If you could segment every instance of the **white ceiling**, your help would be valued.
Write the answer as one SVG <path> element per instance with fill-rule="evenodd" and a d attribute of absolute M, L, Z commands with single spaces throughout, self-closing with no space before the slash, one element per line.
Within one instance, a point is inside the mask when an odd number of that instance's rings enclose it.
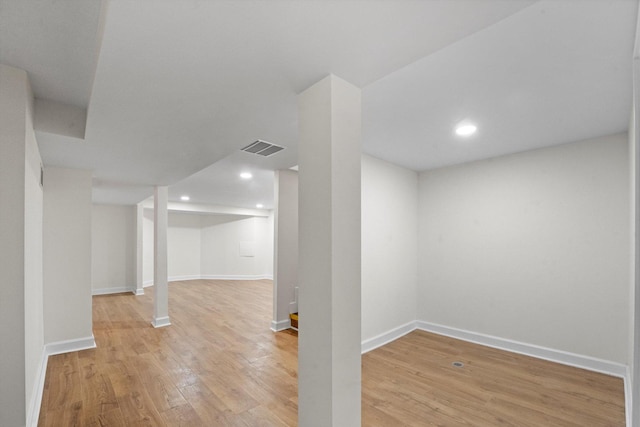
<path fill-rule="evenodd" d="M 626 130 L 631 104 L 631 56 L 637 9 L 637 0 L 549 1 L 488 0 L 274 1 L 113 1 L 105 3 L 83 0 L 0 0 L 0 62 L 28 70 L 36 97 L 89 107 L 84 141 L 48 133 L 36 133 L 45 165 L 94 169 L 94 201 L 101 203 L 135 203 L 149 196 L 153 185 L 170 185 L 170 200 L 188 193 L 196 202 L 252 208 L 259 202 L 271 207 L 273 171 L 297 164 L 297 127 L 296 94 L 331 72 L 363 88 L 363 151 L 417 171 Z M 238 151 L 258 138 L 287 147 L 283 152 L 265 159 Z M 453 137 L 452 126 L 462 118 L 477 121 L 479 133 L 465 142 Z M 238 180 L 238 173 L 249 168 L 255 173 L 252 182 Z"/>
<path fill-rule="evenodd" d="M 0 62 L 28 71 L 32 89 L 38 98 L 54 100 L 61 103 L 85 107 L 89 104 L 99 45 L 98 32 L 101 7 L 101 1 L 36 1 L 0 0 Z"/>
<path fill-rule="evenodd" d="M 415 170 L 424 170 L 625 131 L 629 123 L 632 98 L 632 59 L 637 3 L 628 1 L 545 1 L 534 5 L 488 28 L 418 61 L 366 87 L 363 93 L 363 127 L 365 152 Z M 460 121 L 472 121 L 478 125 L 478 133 L 468 140 L 453 135 L 454 126 Z"/>

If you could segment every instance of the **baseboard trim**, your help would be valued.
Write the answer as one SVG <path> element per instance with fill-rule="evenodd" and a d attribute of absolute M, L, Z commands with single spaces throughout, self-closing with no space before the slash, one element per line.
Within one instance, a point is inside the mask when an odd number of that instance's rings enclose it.
<path fill-rule="evenodd" d="M 53 355 L 89 349 L 96 348 L 96 343 L 93 335 L 84 338 L 55 342 L 45 345 L 45 350 L 47 357 Z"/>
<path fill-rule="evenodd" d="M 154 318 L 152 322 L 151 323 L 155 328 L 159 328 L 164 327 L 171 325 L 170 318 L 167 316 L 163 316 L 165 317 Z"/>
<path fill-rule="evenodd" d="M 626 426 L 632 426 L 631 373 L 629 367 L 619 363 L 548 348 L 510 340 L 422 321 L 415 321 L 395 328 L 387 332 L 366 340 L 361 343 L 362 354 L 389 343 L 417 329 L 461 340 L 502 350 L 525 355 L 561 364 L 584 369 L 622 378 L 624 382 Z"/>
<path fill-rule="evenodd" d="M 45 382 L 49 356 L 65 353 L 89 349 L 97 347 L 93 334 L 88 337 L 77 339 L 55 342 L 44 345 L 39 368 L 34 386 L 34 391 L 32 400 L 29 405 L 26 426 L 32 427 L 36 427 L 38 423 Z"/>
<path fill-rule="evenodd" d="M 563 351 L 501 338 L 445 326 L 423 321 L 416 321 L 417 330 L 418 329 L 490 347 L 525 355 L 566 365 L 619 377 L 624 379 L 627 375 L 627 366 L 619 363 Z"/>
<path fill-rule="evenodd" d="M 131 291 L 134 295 L 138 296 L 140 295 L 144 295 L 144 288 L 139 288 L 141 289 L 136 289 Z"/>
<path fill-rule="evenodd" d="M 94 296 L 99 295 L 103 295 L 121 293 L 135 292 L 135 287 L 131 286 L 125 286 L 123 287 L 117 287 L 103 288 L 93 289 L 92 291 L 92 295 Z"/>
<path fill-rule="evenodd" d="M 174 276 L 168 277 L 168 282 L 196 280 L 263 280 L 273 280 L 273 275 L 189 275 L 187 276 Z M 154 285 L 153 280 L 150 280 L 143 282 L 143 287 L 149 287 Z"/>
<path fill-rule="evenodd" d="M 625 396 L 625 408 L 627 425 L 631 425 L 631 383 L 630 370 L 627 366 L 614 362 L 524 343 L 422 321 L 413 321 L 405 324 L 363 341 L 360 346 L 362 354 L 366 353 L 391 342 L 417 329 L 498 349 L 525 355 L 558 363 L 602 373 L 622 378 L 624 382 Z M 96 347 L 95 339 L 92 335 L 86 338 L 56 342 L 45 345 L 37 378 L 33 398 L 30 405 L 27 421 L 27 426 L 37 426 L 45 380 L 48 358 L 52 355 L 88 349 Z M 290 319 L 280 321 L 271 321 L 271 330 L 277 332 L 290 328 Z M 168 316 L 152 320 L 152 325 L 157 328 L 172 325 Z M 235 280 L 233 279 L 219 279 L 223 280 Z M 239 280 L 251 280 L 249 279 L 235 279 Z"/>
<path fill-rule="evenodd" d="M 273 280 L 273 275 L 203 275 L 199 278 L 210 280 L 262 280 L 266 279 L 269 280 Z"/>
<path fill-rule="evenodd" d="M 27 415 L 26 426 L 36 427 L 38 423 L 44 388 L 48 361 L 48 356 L 44 347 L 43 348 L 40 363 L 38 367 L 38 371 L 36 376 L 36 380 L 33 387 L 32 399 L 30 403 Z"/>
<path fill-rule="evenodd" d="M 632 426 L 632 388 L 631 371 L 629 367 L 626 367 L 626 370 L 624 380 L 625 405 L 626 426 Z"/>
<path fill-rule="evenodd" d="M 363 354 L 385 345 L 411 332 L 416 329 L 416 321 L 412 321 L 405 324 L 366 340 L 362 341 L 361 346 L 361 353 Z"/>
<path fill-rule="evenodd" d="M 275 332 L 279 332 L 291 328 L 291 323 L 290 319 L 285 319 L 287 320 L 276 321 L 272 321 L 271 323 L 271 327 L 270 329 Z"/>
<path fill-rule="evenodd" d="M 198 275 L 184 275 L 182 276 L 174 276 L 168 277 L 168 282 L 178 281 L 197 280 L 202 278 L 202 276 Z"/>

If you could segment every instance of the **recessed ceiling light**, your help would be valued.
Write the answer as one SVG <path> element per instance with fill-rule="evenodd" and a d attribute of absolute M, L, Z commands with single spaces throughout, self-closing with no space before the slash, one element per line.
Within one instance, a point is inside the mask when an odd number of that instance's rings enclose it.
<path fill-rule="evenodd" d="M 457 135 L 462 136 L 469 136 L 473 134 L 477 131 L 477 127 L 473 124 L 465 123 L 466 124 L 461 124 L 456 127 L 455 132 Z"/>
<path fill-rule="evenodd" d="M 180 197 L 180 200 L 185 201 L 189 201 L 190 199 L 191 198 L 187 195 L 184 195 Z"/>
<path fill-rule="evenodd" d="M 256 203 L 256 208 L 260 209 L 264 207 L 263 204 L 258 203 L 257 205 Z"/>
<path fill-rule="evenodd" d="M 252 174 L 248 172 L 244 172 L 240 174 L 240 177 L 243 179 L 250 179 L 252 178 Z"/>

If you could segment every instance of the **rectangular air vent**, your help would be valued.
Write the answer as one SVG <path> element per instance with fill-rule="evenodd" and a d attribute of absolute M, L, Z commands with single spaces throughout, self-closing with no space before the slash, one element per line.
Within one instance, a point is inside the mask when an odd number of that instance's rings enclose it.
<path fill-rule="evenodd" d="M 240 150 L 243 151 L 263 156 L 269 156 L 278 152 L 285 148 L 262 140 L 258 140 Z"/>

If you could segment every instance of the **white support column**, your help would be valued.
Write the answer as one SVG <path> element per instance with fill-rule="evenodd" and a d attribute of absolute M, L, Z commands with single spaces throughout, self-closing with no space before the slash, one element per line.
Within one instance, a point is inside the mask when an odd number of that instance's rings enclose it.
<path fill-rule="evenodd" d="M 361 93 L 358 88 L 332 75 L 317 83 L 299 96 L 299 262 L 300 287 L 299 292 L 299 426 L 361 426 L 361 420 L 361 195 L 361 149 Z"/>
<path fill-rule="evenodd" d="M 154 318 L 152 324 L 156 328 L 170 325 L 168 309 L 168 258 L 167 253 L 168 201 L 168 187 L 164 186 L 155 187 L 154 200 Z"/>
<path fill-rule="evenodd" d="M 283 330 L 290 327 L 289 313 L 297 312 L 295 289 L 298 284 L 298 172 L 291 170 L 279 170 L 275 172 L 274 193 L 274 267 L 273 318 L 271 329 L 275 331 Z"/>
<path fill-rule="evenodd" d="M 25 346 L 26 342 L 25 293 L 25 268 L 27 264 L 25 254 L 25 192 L 27 115 L 30 92 L 26 71 L 0 64 L 0 284 L 0 335 L 3 341 L 0 347 L 0 421 L 0 425 L 15 426 L 26 424 L 26 390 L 25 380 L 26 368 L 25 363 L 26 359 Z"/>
<path fill-rule="evenodd" d="M 144 295 L 143 280 L 143 247 L 144 243 L 143 236 L 143 230 L 144 224 L 143 222 L 144 208 L 142 203 L 138 203 L 136 206 L 136 277 L 136 288 L 134 292 L 135 295 Z"/>
<path fill-rule="evenodd" d="M 636 18 L 636 30 L 632 66 L 633 87 L 632 92 L 632 114 L 629 127 L 630 155 L 631 171 L 632 242 L 631 252 L 632 256 L 632 262 L 630 298 L 631 302 L 630 313 L 630 322 L 629 369 L 628 378 L 625 378 L 626 417 L 628 426 L 640 426 L 640 238 L 639 234 L 640 228 L 640 9 Z"/>

